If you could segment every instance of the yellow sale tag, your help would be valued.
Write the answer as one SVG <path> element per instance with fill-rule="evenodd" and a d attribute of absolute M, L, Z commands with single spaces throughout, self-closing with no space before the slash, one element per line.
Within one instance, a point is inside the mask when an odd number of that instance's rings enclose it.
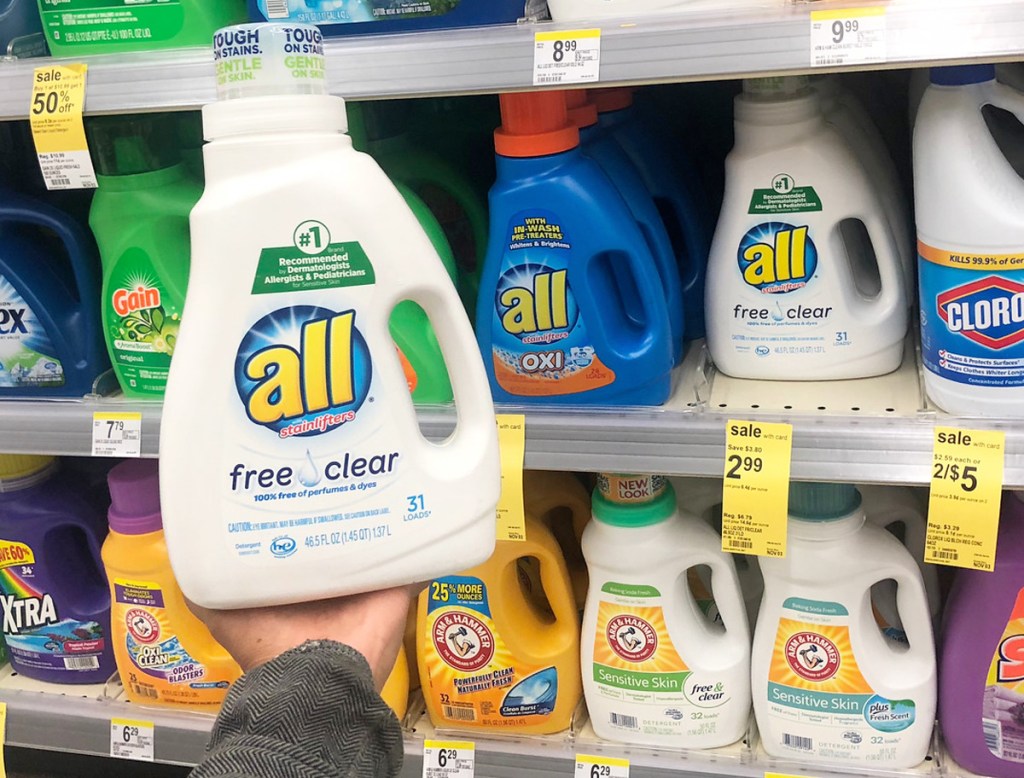
<path fill-rule="evenodd" d="M 729 420 L 726 429 L 726 452 L 723 487 L 722 520 L 722 549 L 727 552 L 776 557 L 785 557 L 792 439 L 792 426 L 788 424 Z"/>
<path fill-rule="evenodd" d="M 7 774 L 4 758 L 4 751 L 6 740 L 6 730 L 7 708 L 6 703 L 0 701 L 0 778 L 6 778 Z"/>
<path fill-rule="evenodd" d="M 497 509 L 497 540 L 526 541 L 525 517 L 523 495 L 523 467 L 525 447 L 525 416 L 521 414 L 497 415 L 497 421 L 501 463 L 501 493 Z"/>
<path fill-rule="evenodd" d="M 989 571 L 994 569 L 1004 465 L 1005 434 L 1001 431 L 967 430 L 936 426 L 935 433 L 925 554 L 925 562 Z"/>
<path fill-rule="evenodd" d="M 87 65 L 80 63 L 39 67 L 34 72 L 30 111 L 30 124 L 40 166 L 48 189 L 54 190 L 82 188 L 96 188 L 97 182 L 88 150 L 82 117 L 84 107 Z"/>

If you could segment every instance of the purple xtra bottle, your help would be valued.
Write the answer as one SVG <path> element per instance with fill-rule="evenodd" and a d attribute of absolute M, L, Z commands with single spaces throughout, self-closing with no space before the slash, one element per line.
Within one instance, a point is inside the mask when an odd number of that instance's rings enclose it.
<path fill-rule="evenodd" d="M 99 552 L 107 528 L 103 514 L 54 476 L 58 470 L 53 457 L 0 455 L 0 604 L 3 616 L 2 628 L 13 668 L 22 675 L 44 681 L 64 684 L 103 683 L 116 671 L 109 631 L 110 600 Z"/>
<path fill-rule="evenodd" d="M 946 607 L 939 679 L 939 716 L 945 742 L 953 759 L 971 772 L 996 778 L 1021 778 L 1024 774 L 1024 493 L 1004 494 L 995 571 L 958 570 Z"/>

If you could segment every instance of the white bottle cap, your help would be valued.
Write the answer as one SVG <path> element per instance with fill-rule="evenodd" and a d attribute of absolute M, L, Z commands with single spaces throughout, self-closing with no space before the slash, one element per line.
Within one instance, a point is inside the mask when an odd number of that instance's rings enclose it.
<path fill-rule="evenodd" d="M 319 95 L 327 94 L 324 48 L 322 35 L 315 26 L 303 24 L 254 23 L 230 26 L 217 31 L 214 36 L 213 46 L 216 71 L 218 98 L 223 101 L 241 98 L 308 94 Z"/>

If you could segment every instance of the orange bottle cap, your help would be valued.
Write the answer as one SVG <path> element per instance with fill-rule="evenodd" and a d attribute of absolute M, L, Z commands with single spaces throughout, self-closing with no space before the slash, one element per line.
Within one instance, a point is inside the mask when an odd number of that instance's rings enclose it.
<path fill-rule="evenodd" d="M 603 113 L 622 110 L 633 105 L 633 89 L 629 87 L 619 87 L 617 88 L 605 88 L 593 90 L 590 97 L 591 102 L 595 105 L 599 113 Z"/>
<path fill-rule="evenodd" d="M 598 111 L 595 105 L 591 103 L 585 90 L 567 90 L 566 95 L 566 100 L 570 122 L 580 129 L 592 126 L 598 122 Z"/>
<path fill-rule="evenodd" d="M 569 120 L 564 91 L 500 94 L 502 125 L 495 132 L 495 149 L 499 155 L 509 157 L 537 157 L 560 153 L 579 146 L 579 130 Z"/>

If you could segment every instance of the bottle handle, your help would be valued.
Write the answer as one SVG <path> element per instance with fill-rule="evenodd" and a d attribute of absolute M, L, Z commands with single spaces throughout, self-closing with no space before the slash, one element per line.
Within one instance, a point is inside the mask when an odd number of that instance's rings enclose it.
<path fill-rule="evenodd" d="M 686 262 L 679 267 L 682 289 L 688 290 L 699 284 L 704 276 L 710 248 L 710 241 L 699 213 L 700 209 L 697 205 L 687 202 L 685 197 L 675 191 L 667 201 L 678 221 L 686 251 Z"/>
<path fill-rule="evenodd" d="M 411 300 L 423 308 L 434 330 L 449 374 L 456 414 L 456 427 L 450 438 L 440 444 L 425 443 L 430 450 L 426 465 L 443 476 L 443 480 L 451 480 L 452 474 L 461 473 L 466 476 L 491 452 L 495 452 L 494 477 L 498 475 L 495 414 L 489 385 L 483 370 L 479 369 L 481 356 L 460 300 L 449 280 L 445 277 L 443 286 L 416 282 L 387 304 L 388 316 L 395 305 L 403 300 Z M 391 353 L 396 380 L 403 384 L 397 353 Z M 410 399 L 409 412 L 415 413 Z"/>
<path fill-rule="evenodd" d="M 99 290 L 97 280 L 87 270 L 95 255 L 94 242 L 89 234 L 69 217 L 48 204 L 19 194 L 5 193 L 6 204 L 0 205 L 0 221 L 17 221 L 31 224 L 49 229 L 55 233 L 67 249 L 76 285 L 79 307 L 83 307 L 99 299 Z"/>
<path fill-rule="evenodd" d="M 700 560 L 697 564 L 706 564 L 711 570 L 711 595 L 717 607 L 725 629 L 725 636 L 711 636 L 715 638 L 724 638 L 730 635 L 741 635 L 743 640 L 748 640 L 750 626 L 747 620 L 747 614 L 736 569 L 731 560 L 720 555 L 710 555 L 705 559 Z M 728 581 L 728 586 L 722 583 Z"/>
<path fill-rule="evenodd" d="M 934 653 L 934 636 L 927 596 L 921 577 L 908 573 L 904 568 L 895 568 L 889 571 L 881 573 L 872 585 L 890 578 L 897 583 L 897 611 L 909 644 L 909 650 L 905 653 L 893 652 L 899 660 L 914 666 Z"/>
<path fill-rule="evenodd" d="M 583 263 L 583 276 L 590 274 L 590 265 L 610 253 L 614 255 L 616 261 L 621 257 L 624 265 L 636 286 L 640 300 L 659 301 L 664 300 L 664 293 L 660 286 L 660 279 L 649 254 L 647 262 L 632 249 L 610 247 L 608 251 L 592 255 Z M 660 333 L 665 335 L 667 341 L 671 341 L 671 329 L 668 317 L 667 306 L 651 303 L 644 310 L 644 329 L 636 335 L 633 345 L 640 346 L 645 343 L 655 341 Z M 610 335 L 606 318 L 601 316 L 595 316 L 587 320 L 587 326 L 593 330 L 597 341 L 607 344 L 607 348 L 621 360 L 625 361 L 636 355 L 629 350 L 620 350 L 615 347 L 621 340 Z M 606 306 L 593 295 L 591 283 L 583 283 L 573 289 L 583 307 L 594 312 L 605 310 Z M 646 245 L 639 235 L 640 245 Z"/>
<path fill-rule="evenodd" d="M 1013 114 L 1024 125 L 1024 95 L 1013 88 L 997 82 L 987 92 L 986 99 L 983 104 L 989 104 Z"/>
<path fill-rule="evenodd" d="M 54 525 L 47 531 L 43 545 L 48 546 L 50 542 L 57 542 L 56 534 L 73 528 L 79 530 L 84 534 L 86 540 L 85 547 L 77 549 L 99 574 L 102 579 L 93 587 L 78 580 L 73 582 L 69 580 L 63 588 L 73 593 L 68 599 L 72 602 L 74 609 L 85 615 L 92 615 L 101 613 L 110 608 L 110 588 L 102 559 L 100 539 L 97 532 L 97 525 L 101 519 L 91 521 L 82 515 L 75 514 L 67 516 L 60 524 Z M 71 575 L 66 566 L 62 566 L 65 575 Z"/>
<path fill-rule="evenodd" d="M 571 580 L 565 560 L 561 556 L 557 543 L 549 533 L 545 533 L 543 542 L 532 541 L 528 534 L 527 541 L 518 550 L 517 557 L 534 555 L 539 561 L 541 585 L 555 618 L 555 625 L 572 625 L 573 631 L 578 632 L 578 612 L 571 585 Z"/>
<path fill-rule="evenodd" d="M 868 303 L 878 319 L 888 318 L 896 309 L 905 309 L 907 293 L 898 243 L 889 221 L 882 216 L 879 207 L 870 202 L 862 202 L 860 208 L 848 214 L 843 218 L 858 219 L 863 223 L 876 258 L 881 288 L 879 295 Z M 852 283 L 854 274 L 853 266 L 848 258 L 847 265 Z"/>

